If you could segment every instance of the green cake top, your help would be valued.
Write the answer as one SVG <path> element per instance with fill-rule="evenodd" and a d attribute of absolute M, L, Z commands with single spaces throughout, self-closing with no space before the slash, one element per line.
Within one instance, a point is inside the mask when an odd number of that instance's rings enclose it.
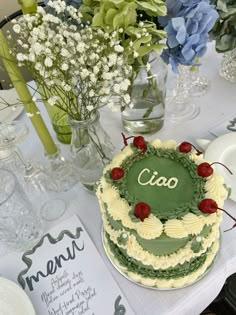
<path fill-rule="evenodd" d="M 190 210 L 196 214 L 202 214 L 196 205 L 203 199 L 205 192 L 204 188 L 206 179 L 197 174 L 197 165 L 186 154 L 174 149 L 155 148 L 151 144 L 147 143 L 145 153 L 139 154 L 139 149 L 133 145 L 130 146 L 134 152 L 121 163 L 121 167 L 124 171 L 124 177 L 113 181 L 114 186 L 119 190 L 120 195 L 133 207 L 139 202 L 146 202 L 150 207 L 151 213 L 160 219 L 168 220 L 166 219 L 180 218 Z M 110 169 L 105 173 L 105 178 L 110 182 Z M 130 214 L 134 220 L 133 214 Z"/>

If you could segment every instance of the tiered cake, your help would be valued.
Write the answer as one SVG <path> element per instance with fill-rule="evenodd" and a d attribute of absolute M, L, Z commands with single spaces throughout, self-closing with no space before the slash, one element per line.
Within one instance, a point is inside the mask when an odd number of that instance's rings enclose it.
<path fill-rule="evenodd" d="M 134 137 L 133 143 L 128 146 L 126 138 L 124 148 L 105 169 L 97 189 L 97 193 L 102 213 L 104 232 L 104 238 L 109 256 L 121 272 L 134 281 L 147 286 L 161 288 L 173 288 L 182 287 L 194 282 L 204 274 L 212 264 L 219 248 L 219 228 L 223 212 L 215 209 L 222 206 L 228 194 L 223 180 L 203 158 L 199 151 L 192 148 L 191 144 L 185 142 L 179 145 L 174 141 L 164 141 L 157 140 L 147 143 L 142 136 Z"/>

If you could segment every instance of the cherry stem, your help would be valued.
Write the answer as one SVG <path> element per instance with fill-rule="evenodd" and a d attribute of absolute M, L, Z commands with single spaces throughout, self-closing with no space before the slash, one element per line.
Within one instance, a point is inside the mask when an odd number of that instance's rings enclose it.
<path fill-rule="evenodd" d="M 236 222 L 236 219 L 230 214 L 225 210 L 221 208 L 217 208 L 220 210 L 224 212 L 232 219 Z"/>
<path fill-rule="evenodd" d="M 225 210 L 221 208 L 217 208 L 227 214 L 228 216 L 236 222 L 236 220 L 234 217 Z M 231 228 L 224 231 L 225 232 L 229 231 L 236 227 L 236 223 L 231 227 Z"/>
<path fill-rule="evenodd" d="M 128 144 L 127 140 L 131 138 L 134 138 L 134 136 L 126 137 L 125 136 L 123 133 L 121 133 L 123 140 L 125 146 L 129 145 Z"/>
<path fill-rule="evenodd" d="M 198 149 L 192 144 L 191 144 L 196 151 L 197 151 L 197 155 L 201 155 L 203 152 Z"/>
<path fill-rule="evenodd" d="M 211 166 L 215 164 L 218 164 L 225 167 L 232 176 L 233 174 L 228 167 L 223 164 L 219 162 L 214 162 L 210 164 Z"/>
<path fill-rule="evenodd" d="M 131 159 L 125 164 L 123 168 L 125 168 L 135 159 L 140 155 L 144 155 L 146 151 L 146 148 L 143 149 L 137 153 L 137 154 L 132 157 L 132 159 Z"/>
<path fill-rule="evenodd" d="M 236 226 L 236 222 L 232 227 L 226 230 L 223 231 L 226 232 L 227 232 L 235 228 Z"/>

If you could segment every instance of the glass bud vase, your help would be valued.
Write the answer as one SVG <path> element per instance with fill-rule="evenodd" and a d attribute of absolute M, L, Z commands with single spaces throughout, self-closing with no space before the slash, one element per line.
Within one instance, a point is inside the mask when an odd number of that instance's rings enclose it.
<path fill-rule="evenodd" d="M 233 83 L 236 83 L 236 48 L 232 50 L 225 53 L 224 52 L 223 58 L 221 62 L 220 68 L 219 72 L 220 76 L 229 81 Z"/>
<path fill-rule="evenodd" d="M 135 77 L 130 88 L 130 95 L 131 101 L 129 104 L 122 108 L 122 122 L 125 129 L 131 134 L 147 134 L 156 132 L 162 128 L 164 121 L 164 115 L 166 91 L 167 66 L 157 54 L 153 53 L 149 55 L 148 65 L 139 66 L 139 65 L 134 73 Z"/>
<path fill-rule="evenodd" d="M 113 145 L 110 138 L 106 132 L 105 132 L 100 123 L 100 115 L 98 111 L 95 111 L 88 120 L 82 120 L 80 121 L 69 118 L 69 120 L 72 132 L 71 149 L 73 157 L 74 163 L 78 170 L 78 174 L 80 181 L 86 189 L 90 191 L 94 191 L 96 182 L 99 180 L 102 174 L 104 166 L 110 161 L 113 155 L 114 149 Z"/>

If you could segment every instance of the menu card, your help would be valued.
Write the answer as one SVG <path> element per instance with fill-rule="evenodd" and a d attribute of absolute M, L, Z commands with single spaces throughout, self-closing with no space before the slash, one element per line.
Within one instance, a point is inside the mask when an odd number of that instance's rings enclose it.
<path fill-rule="evenodd" d="M 218 136 L 217 137 L 230 132 L 236 132 L 236 115 L 235 113 L 223 121 L 220 122 L 209 130 L 209 132 L 216 136 Z"/>
<path fill-rule="evenodd" d="M 61 224 L 44 236 L 34 248 L 24 254 L 22 258 L 27 267 L 18 275 L 18 282 L 27 293 L 35 308 L 37 315 L 102 315 L 109 314 L 113 315 L 134 314 L 126 299 L 106 267 L 98 252 L 82 224 L 77 216 L 73 216 Z"/>

